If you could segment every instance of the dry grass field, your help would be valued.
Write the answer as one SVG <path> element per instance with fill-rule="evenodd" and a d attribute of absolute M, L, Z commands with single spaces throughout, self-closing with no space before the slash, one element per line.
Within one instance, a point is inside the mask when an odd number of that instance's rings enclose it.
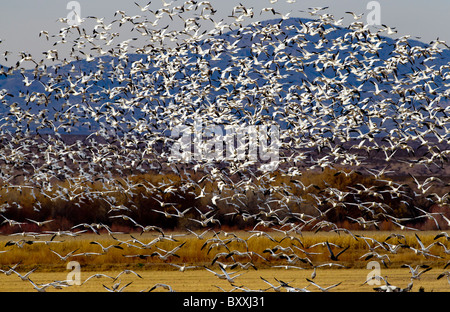
<path fill-rule="evenodd" d="M 173 270 L 136 270 L 142 278 L 137 278 L 134 274 L 120 276 L 121 287 L 131 283 L 124 291 L 130 291 L 134 292 L 147 291 L 158 282 L 170 285 L 175 292 L 206 292 L 229 291 L 234 288 L 229 282 L 216 278 L 203 269 L 198 269 L 181 272 Z M 310 285 L 306 278 L 310 278 L 313 269 L 297 270 L 273 269 L 262 269 L 258 270 L 249 270 L 243 275 L 236 278 L 235 286 L 243 286 L 247 290 L 259 291 L 270 288 L 260 277 L 264 278 L 275 285 L 278 285 L 274 278 L 287 282 L 292 286 L 306 289 L 310 291 L 320 291 L 317 287 Z M 334 292 L 373 292 L 374 285 L 363 284 L 370 270 L 364 269 L 324 269 L 318 272 L 314 282 L 324 287 L 339 283 L 339 286 L 330 290 Z M 422 290 L 426 292 L 450 292 L 450 285 L 445 278 L 437 280 L 438 270 L 426 272 L 420 280 L 414 281 L 413 292 Z M 110 287 L 119 281 L 114 282 L 110 279 L 103 277 L 91 279 L 81 286 L 75 285 L 61 289 L 47 288 L 48 292 L 104 292 L 107 290 L 102 286 Z M 22 292 L 35 291 L 29 282 L 23 281 L 16 276 L 10 276 L 0 275 L 0 292 Z M 410 275 L 408 269 L 394 268 L 396 269 L 382 269 L 381 273 L 389 277 L 389 282 L 400 287 L 407 287 Z M 36 283 L 47 283 L 57 280 L 65 280 L 68 271 L 60 272 L 34 272 L 31 279 Z M 81 271 L 81 280 L 83 281 L 97 272 Z M 102 271 L 103 274 L 114 277 L 122 271 L 115 270 L 113 271 Z M 162 288 L 158 288 L 154 291 L 166 291 Z"/>
<path fill-rule="evenodd" d="M 45 239 L 37 239 L 31 244 L 24 243 L 22 247 L 4 245 L 13 238 L 9 236 L 2 237 L 0 251 L 7 251 L 0 254 L 0 268 L 6 270 L 15 263 L 20 263 L 16 269 L 21 275 L 37 267 L 30 277 L 36 284 L 66 280 L 70 270 L 66 268 L 68 261 L 76 261 L 80 263 L 80 279 L 83 285 L 56 289 L 49 287 L 46 291 L 107 291 L 104 286 L 109 287 L 119 282 L 122 287 L 131 282 L 123 291 L 147 291 L 157 283 L 169 284 L 174 291 L 213 291 L 232 290 L 233 286 L 228 281 L 220 279 L 204 269 L 203 265 L 219 273 L 218 263 L 211 264 L 216 254 L 227 251 L 224 247 L 209 248 L 212 243 L 203 246 L 212 233 L 203 240 L 198 239 L 192 235 L 181 236 L 177 233 L 171 233 L 177 241 L 161 241 L 147 249 L 137 248 L 138 244 L 133 241 L 133 237 L 144 243 L 150 242 L 158 236 L 147 233 L 122 234 L 113 239 L 106 235 L 84 234 L 77 237 L 55 237 L 51 244 L 36 243 Z M 296 263 L 301 269 L 274 268 L 273 265 L 286 265 L 286 259 L 272 259 L 264 250 L 275 246 L 290 247 L 296 246 L 310 253 L 307 257 L 316 265 L 330 262 L 328 250 L 324 246 L 309 247 L 317 243 L 327 241 L 349 249 L 340 256 L 338 262 L 347 268 L 317 268 L 314 281 L 324 287 L 339 283 L 340 285 L 330 291 L 373 291 L 373 286 L 367 284 L 362 285 L 373 268 L 367 268 L 367 264 L 375 259 L 366 260 L 360 257 L 369 251 L 369 244 L 361 237 L 369 237 L 383 242 L 392 232 L 355 232 L 358 240 L 350 235 L 325 232 L 316 233 L 306 232 L 296 237 L 301 241 L 285 239 L 281 243 L 272 241 L 266 237 L 250 237 L 251 232 L 234 232 L 239 238 L 248 238 L 247 242 L 235 241 L 228 244 L 229 250 L 251 250 L 267 258 L 267 262 L 256 256 L 251 259 L 244 257 L 235 257 L 237 261 L 254 263 L 258 270 L 234 268 L 227 271 L 244 273 L 236 278 L 234 285 L 253 290 L 267 289 L 269 285 L 262 281 L 261 277 L 276 285 L 275 278 L 288 282 L 293 286 L 315 291 L 320 290 L 306 280 L 312 276 L 313 268 L 307 263 Z M 413 291 L 450 291 L 450 285 L 446 278 L 437 280 L 437 276 L 444 271 L 443 268 L 450 259 L 449 255 L 444 253 L 442 246 L 434 245 L 431 250 L 443 258 L 426 258 L 407 248 L 400 248 L 396 254 L 385 251 L 391 261 L 386 261 L 387 267 L 380 263 L 380 276 L 387 276 L 389 282 L 400 287 L 406 287 L 410 281 L 410 269 L 400 267 L 404 263 L 412 265 L 427 264 L 433 268 L 421 276 L 420 280 L 414 280 Z M 23 281 L 15 274 L 8 275 L 0 274 L 0 292 L 35 291 L 29 281 Z M 405 240 L 394 238 L 389 239 L 389 243 L 404 243 L 410 246 L 418 246 L 414 233 L 417 233 L 426 246 L 434 241 L 437 232 L 421 232 L 404 232 Z M 160 249 L 169 250 L 183 243 L 186 244 L 176 252 L 179 257 L 173 257 L 164 261 L 156 257 L 130 257 L 136 255 L 149 255 Z M 90 276 L 101 273 L 115 278 L 124 269 L 133 270 L 143 278 L 138 277 L 133 274 L 123 274 L 116 280 L 104 277 L 91 279 L 83 283 Z M 168 263 L 195 265 L 200 267 L 182 272 Z M 99 242 L 106 247 L 112 244 L 120 245 L 121 249 L 113 247 L 103 254 L 99 245 L 90 243 L 94 241 Z M 52 250 L 62 255 L 76 250 L 71 258 L 61 260 Z M 276 240 L 281 239 L 284 234 L 268 231 Z M 231 259 L 217 258 L 217 262 L 232 263 Z M 299 249 L 294 248 L 300 257 L 306 257 Z M 438 239 L 448 246 L 444 238 Z M 86 252 L 95 253 L 86 257 Z M 164 290 L 159 288 L 154 291 Z"/>

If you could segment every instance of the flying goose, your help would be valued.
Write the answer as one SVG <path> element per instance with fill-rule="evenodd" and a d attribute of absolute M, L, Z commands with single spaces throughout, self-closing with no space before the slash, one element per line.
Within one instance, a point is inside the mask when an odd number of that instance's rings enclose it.
<path fill-rule="evenodd" d="M 340 285 L 343 282 L 340 282 L 336 284 L 326 287 L 323 287 L 317 284 L 311 280 L 307 278 L 306 279 L 307 281 L 318 288 L 323 292 L 326 292 L 331 289 Z"/>
<path fill-rule="evenodd" d="M 113 279 L 114 281 L 114 277 L 109 276 L 109 275 L 98 273 L 96 274 L 94 274 L 90 276 L 85 280 L 83 282 L 81 285 L 82 285 L 91 279 L 95 278 L 99 279 L 103 277 Z"/>
<path fill-rule="evenodd" d="M 411 266 L 407 264 L 404 264 L 400 267 L 405 268 L 409 268 L 411 275 L 411 280 L 415 279 L 420 280 L 420 276 L 425 273 L 432 269 L 432 268 L 427 265 L 418 265 L 414 268 Z M 420 267 L 421 268 L 425 269 L 419 272 Z"/>
<path fill-rule="evenodd" d="M 108 287 L 104 285 L 101 285 L 109 292 L 123 292 L 123 290 L 131 284 L 134 282 L 130 282 L 125 285 L 121 287 L 120 286 L 121 282 L 120 281 L 117 283 L 113 284 L 113 286 L 112 287 Z"/>
<path fill-rule="evenodd" d="M 326 245 L 328 250 L 330 254 L 330 259 L 334 261 L 338 261 L 338 257 L 343 253 L 350 247 L 348 246 L 335 255 L 331 249 L 330 245 L 327 240 L 326 243 Z"/>
<path fill-rule="evenodd" d="M 184 272 L 189 269 L 194 269 L 199 267 L 194 265 L 190 266 L 185 264 L 180 265 L 173 263 L 167 263 L 170 265 L 177 268 L 180 272 Z"/>
<path fill-rule="evenodd" d="M 29 280 L 29 275 L 34 272 L 37 268 L 38 267 L 35 267 L 24 275 L 22 275 L 16 271 L 14 270 L 11 271 L 21 278 L 24 281 Z"/>
<path fill-rule="evenodd" d="M 244 274 L 245 272 L 231 276 L 233 274 L 238 272 L 236 272 L 228 273 L 223 267 L 219 266 L 222 272 L 222 274 L 220 273 L 214 272 L 216 271 L 211 270 L 205 266 L 204 268 L 208 271 L 212 273 L 217 277 L 220 279 L 222 279 L 227 280 L 230 284 L 234 283 L 235 278 Z"/>
<path fill-rule="evenodd" d="M 46 289 L 52 285 L 48 284 L 43 284 L 39 286 L 32 281 L 32 280 L 28 278 L 28 281 L 32 284 L 34 289 L 35 289 L 39 292 L 46 292 Z"/>
<path fill-rule="evenodd" d="M 113 282 L 119 278 L 122 274 L 133 274 L 139 278 L 141 278 L 142 280 L 143 277 L 134 271 L 129 269 L 126 269 L 124 270 L 117 274 L 117 275 L 113 280 Z"/>
<path fill-rule="evenodd" d="M 162 288 L 169 291 L 169 292 L 173 292 L 173 290 L 171 286 L 169 285 L 160 283 L 156 283 L 155 285 L 150 288 L 148 292 L 150 292 L 158 288 Z"/>
<path fill-rule="evenodd" d="M 63 256 L 58 253 L 55 251 L 51 249 L 48 249 L 52 252 L 59 257 L 61 261 L 67 261 L 67 259 L 75 255 L 73 254 L 80 249 L 78 248 L 70 252 Z"/>

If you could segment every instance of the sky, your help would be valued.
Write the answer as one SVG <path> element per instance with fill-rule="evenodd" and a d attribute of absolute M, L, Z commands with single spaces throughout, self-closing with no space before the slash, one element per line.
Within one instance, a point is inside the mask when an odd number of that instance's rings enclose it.
<path fill-rule="evenodd" d="M 67 17 L 70 12 L 67 8 L 68 0 L 15 0 L 13 1 L 2 1 L 0 5 L 0 54 L 6 50 L 16 53 L 23 51 L 42 57 L 42 52 L 51 48 L 46 40 L 39 37 L 39 31 L 46 30 L 55 35 L 64 25 L 56 21 L 60 18 Z M 450 9 L 450 1 L 446 0 L 425 1 L 421 0 L 379 0 L 380 7 L 379 14 L 379 23 L 394 27 L 398 32 L 395 36 L 409 35 L 420 38 L 423 42 L 429 42 L 439 37 L 440 39 L 450 43 L 450 20 L 448 16 Z M 373 10 L 366 9 L 370 0 L 244 0 L 210 0 L 210 2 L 217 11 L 216 15 L 218 20 L 231 14 L 233 7 L 241 3 L 245 6 L 254 8 L 255 18 L 263 20 L 273 18 L 269 13 L 258 14 L 263 7 L 272 7 L 284 14 L 290 12 L 290 17 L 312 17 L 306 11 L 311 7 L 329 7 L 326 12 L 334 15 L 336 19 L 343 17 L 351 23 L 351 16 L 344 12 L 351 11 L 364 14 L 362 21 L 367 23 L 367 18 Z M 142 14 L 135 2 L 145 6 L 149 0 L 78 0 L 80 7 L 80 13 L 82 18 L 89 16 L 103 17 L 107 20 L 113 21 L 116 10 L 124 10 L 130 15 L 138 15 Z M 164 0 L 152 0 L 150 5 L 152 9 L 162 8 Z M 172 5 L 178 5 L 183 3 L 187 0 L 174 0 Z M 7 65 L 4 60 L 0 56 L 0 64 Z"/>

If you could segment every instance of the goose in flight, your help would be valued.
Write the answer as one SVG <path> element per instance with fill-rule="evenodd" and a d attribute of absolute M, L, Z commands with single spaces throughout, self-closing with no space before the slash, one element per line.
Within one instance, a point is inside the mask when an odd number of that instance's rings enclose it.
<path fill-rule="evenodd" d="M 396 27 L 392 28 L 384 24 L 382 24 L 382 25 L 386 31 L 388 35 L 396 34 L 399 31 L 394 30 L 395 28 Z"/>
<path fill-rule="evenodd" d="M 435 224 L 437 229 L 440 230 L 441 230 L 439 223 L 436 218 L 435 215 L 443 216 L 442 213 L 433 213 L 427 212 L 421 208 L 415 207 L 414 208 L 422 212 L 423 214 L 416 217 L 417 218 L 427 218 L 428 220 L 432 220 Z"/>
<path fill-rule="evenodd" d="M 177 268 L 180 272 L 184 272 L 189 269 L 194 269 L 199 267 L 194 265 L 193 266 L 189 266 L 185 264 L 180 265 L 173 263 L 167 263 L 170 265 Z"/>
<path fill-rule="evenodd" d="M 253 256 L 257 256 L 262 259 L 266 261 L 268 261 L 267 259 L 260 255 L 260 254 L 253 251 L 247 251 L 243 252 L 236 250 L 234 250 L 226 254 L 225 259 L 227 259 L 234 256 L 245 256 L 251 259 L 252 259 Z"/>
<path fill-rule="evenodd" d="M 21 227 L 23 225 L 27 223 L 23 222 L 19 222 L 11 219 L 6 218 L 5 216 L 1 215 L 5 220 L 0 224 L 0 225 L 3 224 L 8 223 L 8 225 L 12 227 L 17 225 L 17 226 Z"/>
<path fill-rule="evenodd" d="M 220 279 L 222 279 L 226 280 L 231 284 L 233 284 L 235 279 L 239 276 L 240 276 L 247 272 L 245 272 L 231 276 L 233 274 L 238 272 L 234 272 L 228 273 L 223 267 L 219 266 L 222 272 L 222 274 L 220 273 L 214 272 L 216 271 L 211 270 L 205 266 L 204 268 L 208 271 L 212 273 L 217 277 Z"/>
<path fill-rule="evenodd" d="M 385 259 L 387 259 L 387 261 L 392 262 L 387 254 L 380 254 L 374 251 L 371 251 L 361 256 L 359 259 L 363 259 L 366 261 L 374 257 L 381 261 L 386 268 L 388 267 L 386 262 Z"/>
<path fill-rule="evenodd" d="M 442 244 L 444 243 L 438 242 L 437 241 L 437 245 L 441 246 L 443 248 L 443 252 L 446 254 L 450 254 L 450 248 L 447 248 L 446 245 Z"/>
<path fill-rule="evenodd" d="M 154 197 L 152 197 L 154 200 L 158 202 L 161 208 L 167 207 L 168 206 L 173 206 L 171 207 L 178 205 L 177 203 L 167 203 L 160 200 Z"/>
<path fill-rule="evenodd" d="M 338 261 L 338 257 L 346 251 L 349 247 L 350 246 L 348 246 L 335 255 L 332 250 L 329 243 L 327 242 L 329 241 L 326 241 L 326 245 L 328 250 L 330 254 L 330 259 L 334 261 Z"/>
<path fill-rule="evenodd" d="M 311 279 L 313 279 L 315 278 L 317 273 L 316 272 L 317 268 L 324 267 L 330 267 L 346 268 L 346 266 L 344 265 L 333 262 L 328 262 L 330 263 L 324 263 L 317 265 L 312 265 L 313 267 L 313 271 L 311 275 Z"/>
<path fill-rule="evenodd" d="M 131 284 L 134 282 L 130 282 L 125 285 L 121 287 L 120 286 L 121 282 L 120 281 L 117 283 L 113 284 L 113 286 L 112 287 L 108 287 L 104 285 L 101 285 L 109 292 L 123 292 L 123 290 Z"/>
<path fill-rule="evenodd" d="M 319 285 L 311 280 L 307 278 L 306 279 L 307 281 L 318 288 L 323 292 L 326 292 L 333 288 L 334 288 L 340 285 L 343 282 L 336 283 L 338 284 L 331 285 L 327 287 L 323 287 Z"/>
<path fill-rule="evenodd" d="M 38 285 L 34 283 L 31 279 L 28 278 L 28 280 L 38 292 L 46 292 L 46 289 L 52 285 L 49 284 L 43 284 L 38 286 Z"/>
<path fill-rule="evenodd" d="M 442 232 L 438 234 L 434 237 L 434 240 L 436 240 L 442 237 L 445 237 L 447 241 L 450 241 L 450 237 L 448 233 L 446 232 Z"/>
<path fill-rule="evenodd" d="M 106 247 L 105 247 L 100 243 L 96 241 L 92 241 L 91 243 L 90 241 L 90 244 L 94 244 L 100 246 L 102 250 L 103 254 L 104 253 L 108 252 L 111 248 L 123 249 L 124 248 L 118 245 L 115 245 L 113 244 Z"/>
<path fill-rule="evenodd" d="M 309 292 L 309 290 L 307 290 L 307 288 L 309 285 L 304 288 L 300 288 L 294 287 L 288 284 L 291 282 L 285 282 L 274 277 L 275 280 L 279 283 L 281 287 L 286 289 L 287 292 Z"/>
<path fill-rule="evenodd" d="M 211 223 L 215 224 L 216 223 L 220 225 L 221 225 L 220 221 L 219 220 L 214 218 L 215 216 L 214 214 L 213 216 L 206 218 L 208 219 L 200 220 L 192 218 L 189 218 L 187 219 L 198 223 L 203 227 L 206 227 Z"/>
<path fill-rule="evenodd" d="M 114 277 L 109 276 L 109 275 L 98 273 L 96 274 L 94 274 L 90 276 L 84 281 L 83 282 L 81 285 L 82 285 L 87 282 L 91 279 L 95 278 L 99 279 L 105 277 L 105 278 L 109 278 L 113 280 L 114 280 Z"/>
<path fill-rule="evenodd" d="M 30 221 L 30 222 L 34 223 L 38 226 L 41 227 L 45 225 L 46 224 L 53 222 L 55 220 L 48 220 L 42 221 L 38 221 L 26 218 L 26 220 Z"/>
<path fill-rule="evenodd" d="M 27 240 L 21 239 L 22 240 L 14 241 L 9 241 L 5 243 L 5 247 L 9 246 L 13 246 L 15 245 L 19 247 L 20 248 L 24 248 L 22 247 L 26 245 L 24 244 L 31 245 L 35 242 L 31 240 Z"/>
<path fill-rule="evenodd" d="M 350 11 L 348 11 L 344 13 L 349 14 L 353 16 L 354 20 L 359 20 L 363 17 L 364 13 L 358 14 L 355 13 Z"/>
<path fill-rule="evenodd" d="M 70 252 L 63 256 L 58 253 L 55 251 L 51 249 L 48 249 L 52 252 L 59 257 L 61 261 L 65 261 L 69 258 L 74 255 L 75 252 L 79 250 L 79 248 L 76 249 Z"/>
<path fill-rule="evenodd" d="M 128 216 L 123 214 L 120 215 L 111 216 L 108 218 L 122 218 L 124 220 L 132 222 L 136 227 L 145 228 L 137 222 L 135 220 Z"/>
<path fill-rule="evenodd" d="M 425 247 L 425 246 L 420 238 L 416 233 L 415 235 L 416 239 L 420 246 L 420 249 L 416 249 L 412 247 L 410 247 L 416 254 L 431 255 L 430 252 L 429 254 L 431 248 L 436 245 L 437 245 L 438 242 L 434 242 Z"/>
<path fill-rule="evenodd" d="M 124 270 L 117 274 L 118 275 L 114 278 L 113 282 L 117 280 L 122 274 L 133 274 L 139 278 L 141 278 L 142 280 L 143 277 L 134 271 L 129 269 L 126 269 Z"/>
<path fill-rule="evenodd" d="M 9 269 L 5 271 L 6 270 L 0 270 L 3 273 L 8 276 L 12 274 L 20 263 L 22 262 L 20 260 L 20 262 L 15 264 L 14 266 L 10 267 L 8 267 Z"/>
<path fill-rule="evenodd" d="M 158 226 L 152 225 L 146 225 L 148 226 L 143 226 L 140 235 L 141 235 L 146 232 L 152 231 L 156 231 L 160 233 L 163 237 L 165 234 L 162 228 Z"/>
<path fill-rule="evenodd" d="M 272 289 L 276 292 L 281 292 L 281 290 L 283 287 L 282 285 L 276 286 L 271 283 L 262 277 L 260 275 L 260 279 L 270 286 L 269 290 L 270 289 Z"/>
<path fill-rule="evenodd" d="M 85 223 L 81 223 L 81 224 L 76 225 L 71 228 L 72 230 L 79 227 L 83 227 L 89 229 L 94 233 L 98 235 L 100 235 L 100 233 L 98 231 L 93 225 Z"/>
<path fill-rule="evenodd" d="M 196 237 L 198 239 L 204 239 L 206 234 L 210 231 L 213 229 L 206 229 L 206 230 L 199 234 L 193 231 L 188 228 L 186 228 L 186 230 Z"/>
<path fill-rule="evenodd" d="M 403 288 L 393 285 L 388 282 L 387 277 L 388 276 L 384 277 L 377 275 L 365 281 L 362 285 L 363 285 L 372 280 L 372 279 L 383 280 L 386 284 L 372 289 L 376 291 L 377 292 L 409 292 L 412 288 L 413 284 L 412 280 L 407 286 L 408 287 Z"/>
<path fill-rule="evenodd" d="M 450 219 L 448 218 L 443 214 L 441 214 L 441 217 L 445 220 L 447 228 L 448 227 L 450 227 Z"/>
<path fill-rule="evenodd" d="M 238 262 L 236 262 L 230 266 L 230 269 L 233 269 L 238 266 L 242 269 L 248 270 L 250 267 L 254 269 L 255 270 L 257 270 L 257 267 L 251 262 L 244 263 Z"/>
<path fill-rule="evenodd" d="M 152 286 L 148 292 L 150 292 L 158 288 L 162 288 L 169 291 L 170 292 L 174 292 L 171 286 L 166 284 L 161 283 L 157 283 L 153 286 Z"/>
<path fill-rule="evenodd" d="M 305 268 L 297 266 L 291 265 L 274 265 L 270 267 L 275 268 L 282 268 L 286 270 L 293 269 L 297 269 L 301 270 L 305 269 Z"/>
<path fill-rule="evenodd" d="M 411 275 L 411 280 L 415 279 L 420 280 L 420 276 L 425 273 L 431 270 L 432 269 L 430 266 L 426 265 L 418 265 L 414 268 L 411 266 L 407 264 L 404 264 L 400 267 L 405 268 L 409 268 Z M 422 268 L 425 270 L 419 271 Z"/>
<path fill-rule="evenodd" d="M 133 2 L 137 5 L 135 6 L 138 6 L 142 13 L 143 12 L 148 11 L 151 4 L 151 1 L 150 1 L 144 6 L 143 7 L 136 2 Z"/>
<path fill-rule="evenodd" d="M 175 253 L 187 243 L 185 242 L 182 243 L 171 250 L 169 251 L 164 250 L 158 247 L 157 248 L 161 251 L 166 253 L 163 255 L 159 252 L 156 251 L 151 254 L 152 258 L 154 256 L 158 256 L 161 260 L 165 261 L 166 260 L 171 256 L 174 256 L 178 258 L 180 256 Z"/>
<path fill-rule="evenodd" d="M 414 282 L 410 282 L 405 288 L 401 288 L 393 285 L 388 284 L 373 288 L 376 292 L 408 292 L 412 289 L 413 283 Z"/>
<path fill-rule="evenodd" d="M 272 241 L 277 243 L 279 242 L 267 233 L 265 231 L 261 231 L 251 230 L 253 231 L 249 231 L 249 233 L 253 233 L 245 240 L 247 241 L 251 239 L 253 237 L 263 237 L 263 236 L 268 238 Z"/>
<path fill-rule="evenodd" d="M 37 268 L 36 266 L 35 268 L 34 268 L 28 272 L 26 274 L 22 275 L 16 271 L 14 270 L 11 271 L 14 273 L 20 278 L 24 281 L 29 280 L 29 275 L 34 272 Z"/>

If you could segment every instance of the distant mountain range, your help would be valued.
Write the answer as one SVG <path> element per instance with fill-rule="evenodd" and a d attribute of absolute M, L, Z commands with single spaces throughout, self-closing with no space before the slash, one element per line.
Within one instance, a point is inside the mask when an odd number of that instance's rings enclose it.
<path fill-rule="evenodd" d="M 168 73 L 179 80 L 169 91 L 172 95 L 183 90 L 183 86 L 190 87 L 189 81 L 183 82 L 186 77 L 197 77 L 202 69 L 195 65 L 198 59 L 208 63 L 210 79 L 199 84 L 197 88 L 208 91 L 208 100 L 213 101 L 217 97 L 239 87 L 272 89 L 275 94 L 274 104 L 283 106 L 297 85 L 299 94 L 306 92 L 317 93 L 317 90 L 308 90 L 308 86 L 318 84 L 324 87 L 346 86 L 359 94 L 354 100 L 368 104 L 362 100 L 370 98 L 373 102 L 388 95 L 395 100 L 400 96 L 391 93 L 396 78 L 406 89 L 411 82 L 411 75 L 416 72 L 425 72 L 428 67 L 437 70 L 442 66 L 450 64 L 450 51 L 446 49 L 425 62 L 425 57 L 417 58 L 412 62 L 398 63 L 393 73 L 385 77 L 381 71 L 376 77 L 376 71 L 400 53 L 396 49 L 396 43 L 404 46 L 405 53 L 414 53 L 413 47 L 428 49 L 431 45 L 409 39 L 403 42 L 386 37 L 378 37 L 382 42 L 375 53 L 352 47 L 349 43 L 358 41 L 358 38 L 351 38 L 351 29 L 338 28 L 325 34 L 322 39 L 318 33 L 297 37 L 304 26 L 315 21 L 303 19 L 291 18 L 282 21 L 278 19 L 261 22 L 257 25 L 251 26 L 244 32 L 232 31 L 219 35 L 211 40 L 205 40 L 197 44 L 197 51 L 190 51 L 182 57 L 192 60 L 191 64 L 185 67 L 183 73 Z M 8 93 L 0 107 L 0 116 L 6 117 L 11 111 L 11 104 L 16 103 L 22 110 L 38 116 L 42 110 L 47 110 L 52 114 L 57 111 L 62 111 L 62 105 L 69 106 L 81 102 L 83 94 L 70 93 L 68 100 L 64 97 L 56 98 L 61 91 L 46 90 L 45 84 L 49 84 L 51 88 L 65 90 L 76 83 L 75 89 L 89 87 L 85 95 L 90 106 L 96 107 L 98 111 L 107 111 L 103 104 L 116 102 L 122 99 L 136 99 L 135 94 L 122 92 L 108 97 L 105 91 L 120 86 L 126 86 L 126 81 L 120 82 L 114 70 L 124 61 L 112 56 L 101 56 L 90 61 L 78 60 L 55 69 L 47 67 L 46 72 L 51 74 L 54 80 L 52 85 L 48 77 L 36 78 L 32 70 L 27 70 L 22 73 L 16 71 L 11 75 L 0 75 L 0 94 Z M 164 95 L 167 90 L 164 85 L 164 79 L 158 72 L 167 73 L 169 68 L 158 68 L 152 60 L 161 50 L 155 50 L 154 55 L 138 54 L 128 54 L 128 62 L 121 74 L 125 77 L 131 75 L 132 64 L 137 61 L 150 63 L 145 72 L 153 77 L 150 105 L 162 105 L 175 102 L 174 97 Z M 69 132 L 76 134 L 86 134 L 96 129 L 96 125 L 102 126 L 93 116 L 83 115 Z M 418 77 L 418 84 L 433 83 L 429 95 L 432 99 L 435 93 L 444 92 L 446 88 L 442 78 L 436 77 Z M 216 59 L 213 54 L 203 52 L 220 43 L 225 51 Z M 223 77 L 234 77 L 242 80 L 236 85 L 223 88 Z M 349 64 L 350 60 L 355 64 L 353 68 L 340 69 L 341 76 L 337 76 L 333 63 Z M 132 114 L 125 114 L 121 117 L 131 122 L 132 118 L 139 119 L 145 115 L 141 112 L 134 110 Z M 251 80 L 243 82 L 245 62 L 252 62 L 247 77 Z M 133 80 L 134 87 L 139 88 L 150 84 L 145 81 Z M 376 90 L 375 83 L 382 90 L 386 90 L 383 95 L 374 94 Z M 76 75 L 81 79 L 90 75 L 91 79 L 84 82 L 76 79 Z M 48 97 L 33 98 L 33 94 L 47 94 Z M 32 130 L 38 126 L 42 119 L 29 126 Z M 342 46 L 336 45 L 334 40 L 341 38 Z M 339 107 L 333 106 L 336 114 L 341 114 Z M 25 87 L 24 78 L 29 80 L 29 85 Z M 362 70 L 373 74 L 360 79 L 366 75 Z M 44 131 L 51 132 L 52 127 L 48 126 Z M 257 95 L 253 100 L 258 104 L 259 99 Z M 269 107 L 268 114 L 273 113 L 273 109 Z M 58 125 L 59 121 L 55 119 L 54 126 Z M 264 38 L 262 28 L 267 31 Z M 298 62 L 298 58 L 304 58 L 303 62 Z M 325 30 L 331 26 L 322 26 Z M 263 52 L 255 54 L 258 49 Z M 2 67 L 4 72 L 8 68 Z"/>

